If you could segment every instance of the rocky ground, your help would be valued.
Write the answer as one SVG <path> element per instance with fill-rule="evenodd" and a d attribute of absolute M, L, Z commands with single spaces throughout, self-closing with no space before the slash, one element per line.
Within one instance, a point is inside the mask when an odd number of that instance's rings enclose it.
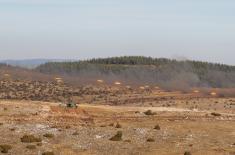
<path fill-rule="evenodd" d="M 92 86 L 73 88 L 63 85 L 49 83 L 25 82 L 19 82 L 17 87 L 16 81 L 14 82 L 1 83 L 0 118 L 0 154 L 17 155 L 49 155 L 53 154 L 58 155 L 127 155 L 131 154 L 148 155 L 227 155 L 235 155 L 235 98 L 222 97 L 197 93 L 168 92 L 158 89 L 133 89 L 121 87 L 116 87 Z M 61 101 L 55 98 L 61 96 L 66 99 L 66 94 L 73 97 L 74 101 L 79 102 L 78 108 L 69 108 Z M 8 95 L 13 93 L 16 96 Z M 38 91 L 37 95 L 34 94 Z"/>

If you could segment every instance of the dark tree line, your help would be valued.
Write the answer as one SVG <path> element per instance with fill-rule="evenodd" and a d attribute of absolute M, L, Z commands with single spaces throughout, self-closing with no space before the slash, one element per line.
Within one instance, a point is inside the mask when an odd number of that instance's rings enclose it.
<path fill-rule="evenodd" d="M 196 82 L 200 85 L 204 84 L 209 85 L 215 87 L 224 87 L 235 86 L 235 66 L 231 66 L 223 64 L 195 61 L 185 60 L 187 61 L 180 61 L 162 58 L 155 58 L 139 56 L 125 56 L 123 57 L 119 57 L 103 58 L 87 60 L 83 61 L 71 62 L 52 62 L 44 64 L 36 68 L 37 71 L 44 73 L 51 74 L 51 73 L 73 75 L 79 76 L 80 75 L 85 75 L 89 74 L 91 76 L 102 75 L 106 76 L 113 75 L 121 77 L 124 79 L 133 78 L 142 81 L 146 79 L 150 79 L 149 81 L 157 82 L 162 81 L 173 80 L 180 75 L 190 75 L 190 78 L 186 80 L 190 82 L 192 75 L 196 76 L 199 82 Z"/>

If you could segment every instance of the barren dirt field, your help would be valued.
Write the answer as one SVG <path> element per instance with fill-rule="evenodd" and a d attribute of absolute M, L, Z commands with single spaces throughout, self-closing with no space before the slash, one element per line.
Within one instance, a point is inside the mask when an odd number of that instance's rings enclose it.
<path fill-rule="evenodd" d="M 177 155 L 235 155 L 235 98 L 223 97 L 219 97 L 215 94 L 209 95 L 203 95 L 195 93 L 167 92 L 153 89 L 149 90 L 129 89 L 118 87 L 112 87 L 106 88 L 98 86 L 80 89 L 71 91 L 75 101 L 79 103 L 77 108 L 69 108 L 63 103 L 63 99 L 59 100 L 53 95 L 47 95 L 48 102 L 42 101 L 32 101 L 36 96 L 21 99 L 19 92 L 14 93 L 15 99 L 10 95 L 14 90 L 10 90 L 6 93 L 2 91 L 0 103 L 0 154 L 17 155 L 81 155 Z M 43 92 L 40 87 L 39 92 Z M 58 87 L 57 95 L 60 89 Z M 26 90 L 22 90 L 21 94 Z"/>

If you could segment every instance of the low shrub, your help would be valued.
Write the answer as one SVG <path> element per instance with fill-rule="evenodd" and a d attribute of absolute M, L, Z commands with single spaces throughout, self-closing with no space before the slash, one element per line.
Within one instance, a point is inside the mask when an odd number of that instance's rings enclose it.
<path fill-rule="evenodd" d="M 122 139 L 122 134 L 123 136 L 122 131 L 118 131 L 116 135 L 110 138 L 111 141 L 121 141 Z"/>
<path fill-rule="evenodd" d="M 212 112 L 211 114 L 212 116 L 216 116 L 217 117 L 222 115 L 220 113 Z"/>
<path fill-rule="evenodd" d="M 54 152 L 45 152 L 43 153 L 41 154 L 43 155 L 54 155 Z"/>
<path fill-rule="evenodd" d="M 146 115 L 156 115 L 156 113 L 151 111 L 152 110 L 148 110 L 143 113 Z"/>
<path fill-rule="evenodd" d="M 116 128 L 122 128 L 121 124 L 117 123 L 116 126 Z"/>
<path fill-rule="evenodd" d="M 36 146 L 34 145 L 27 145 L 26 148 L 31 150 L 36 149 Z"/>
<path fill-rule="evenodd" d="M 42 146 L 44 144 L 40 143 L 37 143 L 37 146 Z"/>
<path fill-rule="evenodd" d="M 183 154 L 186 155 L 192 155 L 191 152 L 187 151 Z"/>
<path fill-rule="evenodd" d="M 147 141 L 148 142 L 154 142 L 156 141 L 152 138 L 148 138 Z"/>
<path fill-rule="evenodd" d="M 21 138 L 21 142 L 26 143 L 32 143 L 36 142 L 40 142 L 43 140 L 39 137 L 35 137 L 34 135 L 25 135 Z"/>
<path fill-rule="evenodd" d="M 3 153 L 8 153 L 8 151 L 12 149 L 12 146 L 11 145 L 3 144 L 5 145 L 0 145 L 0 152 Z"/>
<path fill-rule="evenodd" d="M 154 129 L 156 130 L 160 130 L 161 129 L 159 125 L 155 125 Z"/>
<path fill-rule="evenodd" d="M 47 133 L 43 135 L 44 137 L 49 138 L 53 138 L 54 136 L 54 135 L 50 133 Z"/>

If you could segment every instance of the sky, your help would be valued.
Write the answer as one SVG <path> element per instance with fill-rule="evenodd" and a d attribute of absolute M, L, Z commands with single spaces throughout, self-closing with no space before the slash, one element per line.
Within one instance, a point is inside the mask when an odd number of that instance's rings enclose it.
<path fill-rule="evenodd" d="M 0 0 L 0 59 L 24 59 L 39 58 L 74 59 L 85 59 L 97 57 L 105 57 L 131 55 L 135 55 L 172 58 L 177 59 L 190 59 L 222 63 L 235 65 L 235 0 Z"/>

